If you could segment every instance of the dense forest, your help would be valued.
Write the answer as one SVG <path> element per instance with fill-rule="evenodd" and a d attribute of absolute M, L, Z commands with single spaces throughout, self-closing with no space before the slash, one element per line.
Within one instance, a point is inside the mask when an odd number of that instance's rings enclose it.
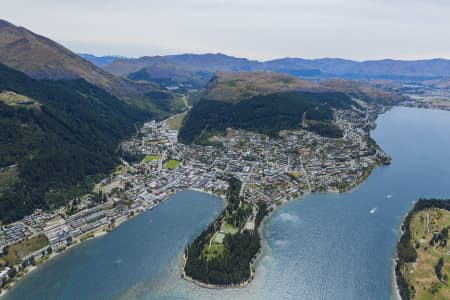
<path fill-rule="evenodd" d="M 39 106 L 29 107 L 22 105 L 9 105 L 0 100 L 0 182 L 5 182 L 5 176 L 15 177 L 7 181 L 9 185 L 0 185 L 0 221 L 7 222 L 16 220 L 38 208 L 50 208 L 65 204 L 67 200 L 89 190 L 93 180 L 114 168 L 118 158 L 117 150 L 120 140 L 134 133 L 137 124 L 158 116 L 118 99 L 103 90 L 82 80 L 40 81 L 34 80 L 19 72 L 0 64 L 0 92 L 10 91 L 33 100 Z M 15 172 L 4 172 L 5 168 Z"/>
<path fill-rule="evenodd" d="M 302 119 L 303 115 L 307 120 L 309 130 L 314 131 L 321 135 L 329 137 L 342 137 L 342 132 L 333 122 L 333 108 L 347 109 L 356 104 L 348 96 L 342 93 L 321 93 L 299 92 L 284 92 L 265 95 L 260 95 L 234 104 L 225 102 L 203 99 L 194 105 L 187 117 L 179 133 L 180 141 L 187 143 L 203 143 L 214 133 L 223 132 L 228 128 L 242 129 L 254 131 L 276 137 L 279 131 L 285 129 L 296 129 L 302 127 Z"/>
<path fill-rule="evenodd" d="M 208 260 L 202 253 L 204 248 L 209 242 L 213 235 L 220 227 L 221 220 L 231 212 L 238 212 L 243 203 L 239 196 L 241 183 L 238 179 L 233 178 L 229 179 L 230 187 L 227 193 L 227 206 L 214 223 L 205 230 L 187 247 L 185 252 L 187 259 L 185 266 L 185 271 L 187 275 L 196 280 L 209 284 L 224 285 L 239 284 L 249 279 L 251 273 L 250 264 L 260 249 L 261 245 L 261 239 L 259 233 L 258 228 L 262 220 L 267 213 L 267 208 L 266 204 L 262 202 L 258 204 L 258 212 L 255 219 L 255 230 L 251 231 L 247 230 L 241 230 L 234 234 L 226 234 L 223 242 L 224 250 L 223 255 L 217 256 L 213 260 Z"/>
<path fill-rule="evenodd" d="M 404 264 L 416 262 L 417 256 L 417 252 L 413 243 L 410 228 L 410 223 L 414 214 L 420 211 L 431 208 L 438 208 L 448 210 L 450 211 L 450 200 L 434 199 L 420 199 L 414 206 L 412 210 L 408 213 L 403 222 L 402 228 L 403 233 L 397 246 L 397 256 L 395 272 L 396 274 L 397 283 L 402 300 L 411 300 L 411 288 L 403 276 L 401 271 Z"/>

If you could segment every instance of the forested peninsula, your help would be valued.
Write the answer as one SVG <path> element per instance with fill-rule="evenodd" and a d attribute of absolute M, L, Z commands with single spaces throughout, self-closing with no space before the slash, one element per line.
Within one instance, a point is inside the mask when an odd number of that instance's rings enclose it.
<path fill-rule="evenodd" d="M 241 181 L 233 177 L 227 179 L 229 186 L 226 195 L 227 204 L 225 208 L 212 224 L 207 227 L 193 242 L 186 247 L 184 258 L 184 278 L 208 287 L 223 286 L 234 286 L 243 285 L 251 280 L 254 272 L 253 264 L 261 248 L 261 238 L 259 228 L 262 220 L 267 213 L 267 206 L 265 202 L 260 202 L 255 205 L 246 201 L 239 196 L 241 188 Z"/>

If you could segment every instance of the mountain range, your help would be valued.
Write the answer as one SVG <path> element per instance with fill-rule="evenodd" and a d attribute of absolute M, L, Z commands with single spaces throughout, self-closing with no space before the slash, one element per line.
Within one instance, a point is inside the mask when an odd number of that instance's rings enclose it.
<path fill-rule="evenodd" d="M 146 56 L 138 58 L 118 58 L 101 67 L 118 76 L 134 80 L 153 81 L 159 82 L 166 86 L 176 84 L 187 85 L 192 88 L 198 88 L 204 86 L 216 71 L 231 72 L 270 71 L 282 73 L 314 80 L 320 80 L 334 78 L 366 80 L 379 79 L 383 80 L 424 81 L 434 81 L 438 83 L 446 83 L 450 77 L 450 60 L 442 59 L 416 60 L 410 61 L 387 59 L 381 60 L 357 61 L 335 58 L 309 59 L 295 58 L 284 58 L 266 61 L 251 60 L 244 58 L 238 58 L 218 53 L 219 54 L 189 54 L 158 56 Z M 173 80 L 169 83 L 161 82 L 160 78 Z M 176 74 L 181 78 L 176 78 Z"/>
<path fill-rule="evenodd" d="M 0 222 L 9 222 L 19 219 L 38 208 L 55 208 L 78 196 L 90 191 L 93 183 L 111 172 L 124 154 L 120 150 L 120 143 L 135 132 L 139 124 L 152 119 L 162 119 L 186 109 L 181 97 L 170 90 L 182 92 L 194 89 L 199 90 L 191 99 L 194 104 L 187 116 L 179 133 L 180 140 L 186 143 L 207 142 L 212 133 L 223 132 L 229 127 L 256 131 L 276 137 L 280 130 L 298 128 L 302 122 L 308 125 L 308 129 L 324 136 L 339 137 L 342 133 L 333 120 L 333 110 L 338 109 L 352 109 L 359 104 L 352 99 L 357 98 L 366 103 L 393 105 L 404 98 L 360 82 L 340 79 L 328 80 L 335 77 L 364 79 L 368 78 L 421 79 L 446 84 L 450 74 L 449 62 L 444 60 L 405 62 L 393 61 L 359 62 L 337 59 L 304 60 L 300 59 L 284 59 L 262 62 L 218 54 L 190 54 L 134 58 L 114 57 L 96 57 L 88 54 L 78 55 L 58 43 L 22 27 L 0 20 L 0 149 Z"/>

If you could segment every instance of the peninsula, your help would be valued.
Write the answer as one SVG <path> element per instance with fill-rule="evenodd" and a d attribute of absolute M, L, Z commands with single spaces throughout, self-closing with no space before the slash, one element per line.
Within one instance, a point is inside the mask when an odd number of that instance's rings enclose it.
<path fill-rule="evenodd" d="M 398 289 L 402 300 L 417 299 L 448 299 L 450 296 L 450 287 L 448 281 L 448 277 L 450 273 L 449 244 L 448 246 L 450 223 L 450 201 L 446 200 L 430 199 L 431 200 L 420 199 L 406 216 L 402 225 L 402 234 L 397 246 L 397 255 L 395 271 Z"/>
<path fill-rule="evenodd" d="M 5 226 L 0 244 L 12 247 L 21 241 L 43 235 L 47 242 L 37 249 L 33 248 L 21 252 L 16 262 L 7 259 L 8 271 L 1 277 L 6 288 L 32 266 L 81 241 L 111 230 L 126 219 L 157 205 L 179 191 L 186 189 L 195 189 L 225 197 L 228 205 L 215 222 L 187 247 L 184 263 L 184 278 L 190 278 L 198 283 L 225 286 L 241 286 L 250 281 L 255 271 L 253 264 L 261 248 L 261 237 L 258 229 L 264 216 L 280 204 L 308 193 L 325 191 L 344 192 L 361 183 L 376 165 L 389 163 L 390 159 L 369 136 L 377 116 L 391 106 L 373 100 L 373 94 L 362 94 L 358 87 L 342 88 L 319 85 L 307 86 L 305 91 L 298 79 L 270 72 L 237 74 L 239 81 L 234 83 L 232 77 L 216 78 L 217 84 L 212 81 L 204 92 L 213 96 L 216 88 L 229 89 L 236 101 L 222 102 L 210 98 L 196 102 L 187 114 L 180 115 L 184 120 L 153 121 L 143 124 L 134 137 L 121 144 L 122 164 L 109 176 L 98 183 L 90 194 L 74 199 L 64 206 L 49 213 L 39 210 L 17 222 Z M 238 105 L 254 105 L 257 113 L 232 120 L 225 126 L 214 128 L 211 124 L 218 118 L 204 106 L 205 102 L 225 107 L 222 116 L 235 115 L 230 106 L 239 113 L 243 112 Z M 199 124 L 192 116 L 199 113 L 207 113 L 206 123 Z M 267 131 L 269 123 L 279 124 L 276 130 Z M 279 110 L 272 110 L 274 101 L 279 103 Z M 185 144 L 178 140 L 184 131 Z M 251 85 L 254 90 L 251 95 L 247 91 Z M 249 101 L 240 95 L 250 95 Z M 240 86 L 237 93 L 234 85 Z"/>

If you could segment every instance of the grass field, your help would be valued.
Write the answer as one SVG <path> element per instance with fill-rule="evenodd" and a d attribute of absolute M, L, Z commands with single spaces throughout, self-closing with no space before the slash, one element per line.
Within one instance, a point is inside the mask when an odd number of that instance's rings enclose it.
<path fill-rule="evenodd" d="M 185 117 L 187 113 L 188 112 L 184 112 L 166 121 L 166 122 L 170 129 L 174 130 L 178 130 L 177 131 L 181 128 L 182 122 Z"/>
<path fill-rule="evenodd" d="M 44 235 L 38 235 L 38 236 L 13 244 L 9 246 L 8 255 L 0 255 L 0 266 L 5 266 L 8 262 L 10 266 L 11 265 L 21 263 L 21 257 L 28 255 L 48 245 L 48 238 Z"/>
<path fill-rule="evenodd" d="M 209 249 L 209 250 L 204 253 L 207 255 L 207 260 L 209 261 L 217 257 L 222 256 L 224 255 L 225 247 L 224 248 L 223 244 L 217 243 L 213 243 Z"/>
<path fill-rule="evenodd" d="M 223 256 L 224 254 L 225 248 L 223 244 L 223 240 L 225 236 L 225 234 L 218 232 L 216 232 L 211 238 L 209 242 L 205 245 L 203 250 L 202 251 L 202 256 L 207 257 L 205 258 L 209 261 L 219 256 Z"/>
<path fill-rule="evenodd" d="M 9 187 L 15 184 L 19 179 L 18 174 L 17 167 L 9 167 L 11 168 L 6 168 L 0 171 L 0 195 Z"/>
<path fill-rule="evenodd" d="M 161 159 L 161 156 L 155 155 L 147 155 L 143 158 L 142 162 L 145 163 L 147 163 L 152 161 Z"/>
<path fill-rule="evenodd" d="M 233 225 L 227 223 L 223 223 L 221 227 L 221 231 L 222 231 L 227 234 L 234 234 L 238 232 L 239 230 L 238 228 L 233 226 Z"/>
<path fill-rule="evenodd" d="M 449 282 L 439 280 L 436 274 L 435 267 L 441 257 L 444 261 L 444 265 L 441 272 L 443 275 L 450 276 L 450 242 L 447 236 L 447 245 L 430 246 L 430 242 L 434 234 L 438 234 L 445 228 L 450 227 L 450 212 L 442 209 L 432 208 L 418 212 L 411 218 L 410 228 L 412 236 L 413 244 L 416 248 L 418 256 L 415 264 L 407 264 L 402 271 L 407 281 L 414 286 L 415 292 L 413 299 L 450 299 L 450 287 Z"/>
<path fill-rule="evenodd" d="M 164 168 L 167 169 L 172 170 L 176 169 L 176 168 L 180 162 L 177 160 L 171 159 L 167 161 L 164 164 Z"/>
<path fill-rule="evenodd" d="M 27 97 L 17 93 L 10 91 L 5 91 L 0 93 L 0 101 L 1 101 L 8 105 L 13 106 L 17 106 L 29 108 L 39 108 L 40 104 L 37 102 Z"/>

